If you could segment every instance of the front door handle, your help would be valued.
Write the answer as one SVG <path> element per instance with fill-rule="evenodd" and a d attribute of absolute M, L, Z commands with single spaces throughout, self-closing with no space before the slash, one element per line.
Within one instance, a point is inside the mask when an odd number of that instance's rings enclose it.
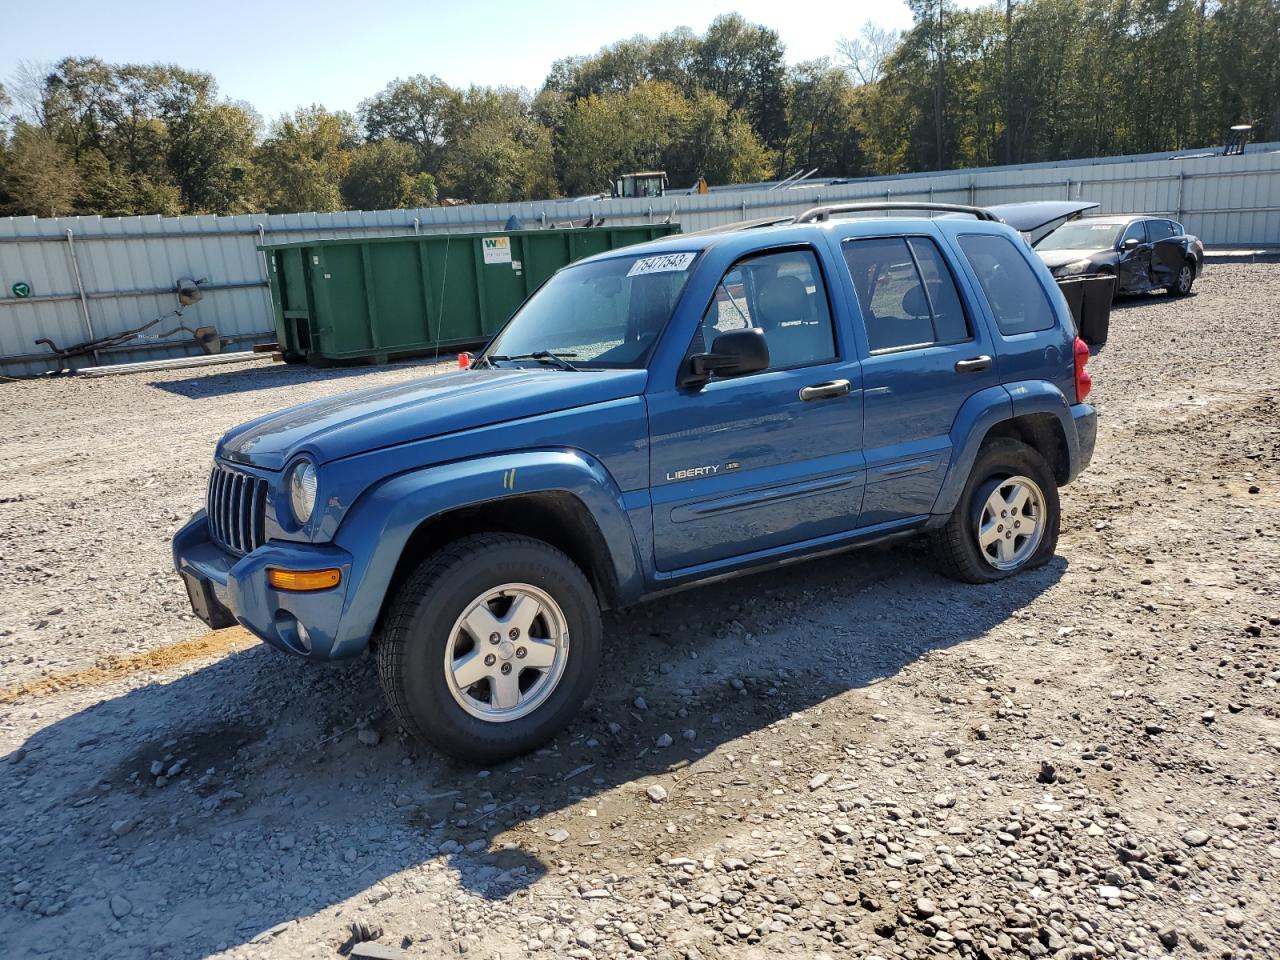
<path fill-rule="evenodd" d="M 958 361 L 954 364 L 956 372 L 966 373 L 979 372 L 988 369 L 992 363 L 992 357 L 985 355 L 977 357 Z"/>
<path fill-rule="evenodd" d="M 804 387 L 799 392 L 800 399 L 804 401 L 839 397 L 848 395 L 850 391 L 850 381 L 841 379 L 825 382 Z"/>

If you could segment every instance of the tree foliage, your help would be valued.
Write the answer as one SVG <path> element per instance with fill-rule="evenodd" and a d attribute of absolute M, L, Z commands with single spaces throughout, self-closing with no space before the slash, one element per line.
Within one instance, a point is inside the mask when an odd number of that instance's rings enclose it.
<path fill-rule="evenodd" d="M 962 8 L 952 0 L 909 0 L 915 24 L 900 35 L 870 22 L 833 44 L 833 57 L 788 66 L 778 33 L 733 13 L 717 16 L 702 35 L 682 27 L 654 37 L 636 36 L 555 62 L 539 91 L 456 87 L 426 73 L 392 81 L 360 103 L 357 116 L 309 106 L 265 125 L 250 106 L 221 98 L 212 75 L 171 64 L 111 64 L 92 57 L 69 57 L 52 64 L 20 62 L 0 90 L 0 213 L 123 215 L 412 207 L 448 200 L 491 202 L 602 192 L 619 173 L 662 168 L 678 190 L 702 177 L 717 184 L 781 177 L 801 169 L 841 177 L 1114 154 L 1180 150 L 1217 143 L 1232 123 L 1252 123 L 1257 137 L 1280 140 L 1280 0 L 996 0 Z"/>
<path fill-rule="evenodd" d="M 256 185 L 267 212 L 317 211 L 323 212 L 343 209 L 341 186 L 351 166 L 351 154 L 359 139 L 355 118 L 348 113 L 333 113 L 316 104 L 280 119 L 272 126 L 270 134 L 258 149 L 255 162 Z"/>
<path fill-rule="evenodd" d="M 417 171 L 417 156 L 413 147 L 398 140 L 386 139 L 361 144 L 352 151 L 351 164 L 341 184 L 342 199 L 347 208 L 358 210 L 375 210 L 427 206 L 434 205 L 437 199 L 435 179 L 431 174 Z"/>

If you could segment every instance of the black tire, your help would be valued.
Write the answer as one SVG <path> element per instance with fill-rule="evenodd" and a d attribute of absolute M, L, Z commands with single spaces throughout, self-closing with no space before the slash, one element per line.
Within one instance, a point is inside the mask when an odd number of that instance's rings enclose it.
<path fill-rule="evenodd" d="M 1174 297 L 1185 297 L 1191 293 L 1195 278 L 1195 264 L 1193 260 L 1188 258 L 1181 267 L 1178 275 L 1175 279 L 1173 284 L 1166 288 L 1168 294 Z"/>
<path fill-rule="evenodd" d="M 948 576 L 967 583 L 989 583 L 1046 563 L 1054 555 L 1060 527 L 1060 507 L 1057 484 L 1050 466 L 1037 451 L 1020 441 L 1004 438 L 987 441 L 979 452 L 959 501 L 945 525 L 932 532 L 931 538 L 938 562 Z M 1042 495 L 1044 526 L 1039 545 L 1013 569 L 999 569 L 987 560 L 979 544 L 978 529 L 984 504 L 993 491 L 1006 479 L 1019 476 L 1027 477 L 1037 485 Z"/>
<path fill-rule="evenodd" d="M 602 633 L 599 606 L 586 576 L 564 553 L 542 541 L 523 536 L 491 533 L 468 536 L 452 543 L 424 560 L 400 587 L 388 612 L 376 647 L 379 675 L 386 699 L 396 717 L 409 733 L 452 757 L 479 764 L 493 763 L 525 753 L 545 743 L 571 720 L 591 690 L 599 664 Z M 528 715 L 501 723 L 470 714 L 455 698 L 446 679 L 445 657 L 452 627 L 468 606 L 486 591 L 508 583 L 528 583 L 549 595 L 562 611 L 571 641 L 561 678 L 544 701 Z"/>

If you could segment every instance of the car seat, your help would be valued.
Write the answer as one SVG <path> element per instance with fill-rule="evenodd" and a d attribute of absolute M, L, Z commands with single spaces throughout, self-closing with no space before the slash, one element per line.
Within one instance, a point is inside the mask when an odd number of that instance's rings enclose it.
<path fill-rule="evenodd" d="M 934 336 L 929 301 L 923 285 L 916 283 L 904 292 L 901 298 L 899 316 L 886 315 L 872 316 L 867 319 L 869 344 L 872 351 L 918 344 L 933 343 Z"/>
<path fill-rule="evenodd" d="M 764 330 L 769 349 L 772 367 L 781 368 L 831 358 L 834 353 L 829 325 L 813 318 L 813 296 L 809 294 L 802 280 L 793 276 L 783 275 L 774 277 L 762 285 L 757 296 L 755 319 L 758 326 Z"/>

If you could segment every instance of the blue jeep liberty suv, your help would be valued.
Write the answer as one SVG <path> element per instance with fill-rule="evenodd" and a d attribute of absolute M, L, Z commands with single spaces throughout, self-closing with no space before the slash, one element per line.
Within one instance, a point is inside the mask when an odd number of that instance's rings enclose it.
<path fill-rule="evenodd" d="M 900 203 L 819 207 L 791 220 L 668 238 L 591 257 L 561 269 L 523 304 L 467 370 L 313 401 L 233 428 L 217 444 L 205 507 L 174 535 L 173 554 L 197 616 L 215 628 L 240 623 L 272 646 L 316 661 L 349 657 L 373 647 L 387 700 L 405 729 L 449 754 L 483 764 L 533 749 L 565 726 L 590 691 L 601 653 L 601 612 L 702 582 L 918 532 L 931 537 L 942 569 L 965 582 L 995 581 L 1046 562 L 1055 551 L 1060 519 L 1058 491 L 1088 465 L 1096 438 L 1085 347 L 1049 271 L 1019 235 L 984 209 Z"/>

